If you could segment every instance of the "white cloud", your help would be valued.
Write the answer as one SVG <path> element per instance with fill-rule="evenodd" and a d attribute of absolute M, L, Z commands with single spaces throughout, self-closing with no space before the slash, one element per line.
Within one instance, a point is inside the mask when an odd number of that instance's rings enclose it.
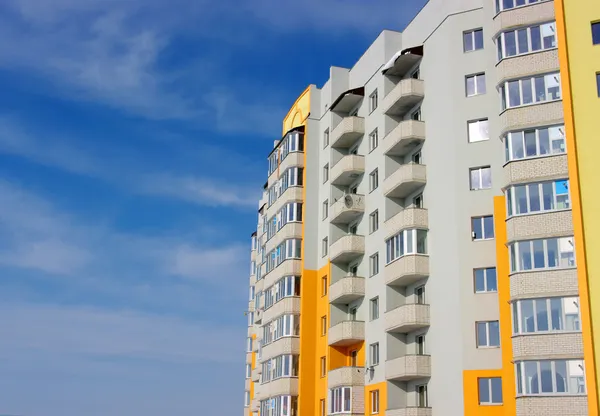
<path fill-rule="evenodd" d="M 70 306 L 30 304 L 24 303 L 2 303 L 0 307 L 0 312 L 4 318 L 0 322 L 0 354 L 7 360 L 14 354 L 40 354 L 49 358 L 59 358 L 67 361 L 69 356 L 82 356 L 87 358 L 138 359 L 176 363 L 235 362 L 241 361 L 239 342 L 243 337 L 238 328 L 228 328 L 209 320 L 201 321 L 130 311 L 98 309 Z"/>
<path fill-rule="evenodd" d="M 221 281 L 224 276 L 231 276 L 237 274 L 242 270 L 249 269 L 245 266 L 249 263 L 248 247 L 238 246 L 233 246 L 222 248 L 209 248 L 201 249 L 185 245 L 176 248 L 173 252 L 171 273 L 180 276 L 192 278 L 200 278 L 215 282 Z"/>

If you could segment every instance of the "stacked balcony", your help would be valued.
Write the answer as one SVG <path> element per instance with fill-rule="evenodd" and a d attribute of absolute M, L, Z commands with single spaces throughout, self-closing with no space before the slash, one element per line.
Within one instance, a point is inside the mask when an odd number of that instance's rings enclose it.
<path fill-rule="evenodd" d="M 426 184 L 426 169 L 425 165 L 409 163 L 400 166 L 397 170 L 384 180 L 384 194 L 386 197 L 397 198 L 404 198 Z"/>
<path fill-rule="evenodd" d="M 343 321 L 329 328 L 328 337 L 328 344 L 331 346 L 346 346 L 355 344 L 365 340 L 365 325 L 364 321 Z"/>
<path fill-rule="evenodd" d="M 408 333 L 417 330 L 426 328 L 430 326 L 430 316 L 429 305 L 423 304 L 406 304 L 391 310 L 385 313 L 385 327 L 387 332 L 394 333 Z"/>
<path fill-rule="evenodd" d="M 359 176 L 363 175 L 365 171 L 364 156 L 351 154 L 343 157 L 331 168 L 331 184 L 338 186 L 347 186 L 354 182 Z"/>

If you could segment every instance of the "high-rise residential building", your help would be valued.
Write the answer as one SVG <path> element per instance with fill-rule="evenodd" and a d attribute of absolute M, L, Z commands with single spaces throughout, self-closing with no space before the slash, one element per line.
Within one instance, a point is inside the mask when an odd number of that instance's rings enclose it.
<path fill-rule="evenodd" d="M 598 357 L 600 345 L 600 155 L 600 2 L 594 0 L 431 0 L 402 32 L 383 31 L 351 69 L 331 67 L 329 80 L 320 88 L 312 85 L 301 94 L 284 119 L 282 135 L 268 156 L 268 177 L 258 209 L 258 227 L 253 236 L 246 370 L 246 415 L 275 416 L 377 415 L 395 416 L 522 415 L 567 416 L 598 415 Z"/>

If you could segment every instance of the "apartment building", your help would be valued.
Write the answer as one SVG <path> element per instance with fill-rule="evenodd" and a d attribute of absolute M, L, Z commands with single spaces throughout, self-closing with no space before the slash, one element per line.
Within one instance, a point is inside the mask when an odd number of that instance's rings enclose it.
<path fill-rule="evenodd" d="M 267 157 L 268 175 L 258 207 L 258 223 L 252 239 L 245 401 L 245 415 L 276 416 L 377 415 L 393 416 L 516 415 L 598 415 L 597 333 L 594 322 L 600 322 L 599 282 L 600 254 L 600 193 L 593 179 L 600 180 L 600 166 L 594 159 L 600 152 L 600 3 L 590 0 L 430 0 L 402 33 L 384 30 L 352 68 L 331 67 L 328 81 L 321 88 L 311 85 L 300 95 L 283 121 L 282 134 Z"/>

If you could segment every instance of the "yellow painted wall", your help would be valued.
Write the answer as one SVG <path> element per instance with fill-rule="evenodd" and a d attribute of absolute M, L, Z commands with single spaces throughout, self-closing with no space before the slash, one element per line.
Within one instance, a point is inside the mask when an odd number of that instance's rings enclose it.
<path fill-rule="evenodd" d="M 283 121 L 283 128 L 282 134 L 284 134 L 288 131 L 296 127 L 303 125 L 308 117 L 310 110 L 310 87 L 307 87 L 297 99 L 288 112 Z"/>
<path fill-rule="evenodd" d="M 257 360 L 256 353 L 252 351 L 251 358 L 251 369 L 255 369 L 257 364 Z M 250 400 L 252 401 L 254 398 L 254 382 L 250 381 Z M 256 341 L 256 334 L 251 335 L 252 341 L 253 346 Z"/>
<path fill-rule="evenodd" d="M 375 384 L 366 385 L 364 394 L 365 399 L 364 404 L 365 416 L 370 416 L 378 414 L 381 415 L 385 414 L 387 406 L 387 382 L 383 382 Z M 379 413 L 371 413 L 372 406 L 371 399 L 371 392 L 375 390 L 379 390 Z"/>
<path fill-rule="evenodd" d="M 577 260 L 581 317 L 584 345 L 589 415 L 598 416 L 598 398 L 597 391 L 600 375 L 596 368 L 600 352 L 600 258 L 600 180 L 600 163 L 596 160 L 600 154 L 600 142 L 598 134 L 600 130 L 600 100 L 597 95 L 595 74 L 600 70 L 600 46 L 592 45 L 591 22 L 600 20 L 600 3 L 596 0 L 555 0 L 564 112 L 570 181 L 570 188 L 575 236 L 575 251 Z"/>
<path fill-rule="evenodd" d="M 468 370 L 463 371 L 464 416 L 514 416 L 516 412 L 514 366 L 512 362 L 512 329 L 510 301 L 510 290 L 508 250 L 505 244 L 507 240 L 505 198 L 497 195 L 494 199 L 494 216 L 496 239 L 496 253 L 500 333 L 502 357 L 502 369 Z M 502 381 L 503 405 L 479 405 L 478 378 L 501 377 Z"/>

